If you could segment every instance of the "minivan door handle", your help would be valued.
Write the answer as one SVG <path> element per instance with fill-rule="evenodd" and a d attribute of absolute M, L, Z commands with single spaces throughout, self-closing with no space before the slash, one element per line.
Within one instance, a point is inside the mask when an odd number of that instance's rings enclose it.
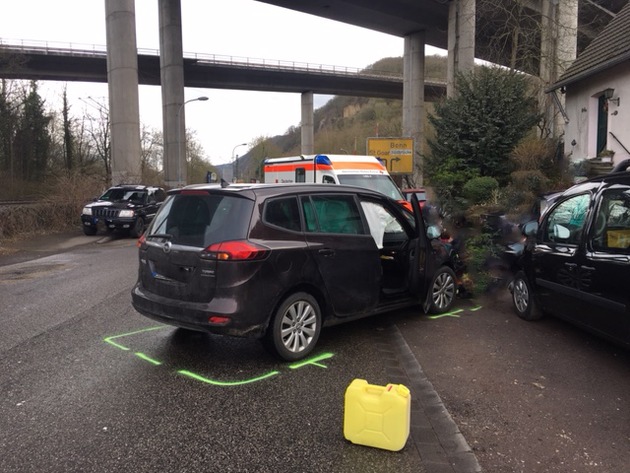
<path fill-rule="evenodd" d="M 335 252 L 333 249 L 329 248 L 319 249 L 318 252 L 319 254 L 326 257 L 334 256 Z"/>

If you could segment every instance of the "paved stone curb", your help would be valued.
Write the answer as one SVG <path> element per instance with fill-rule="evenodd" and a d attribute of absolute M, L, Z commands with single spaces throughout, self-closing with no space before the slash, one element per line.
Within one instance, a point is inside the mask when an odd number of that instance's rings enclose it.
<path fill-rule="evenodd" d="M 409 388 L 412 394 L 411 413 L 411 438 L 427 471 L 434 473 L 478 473 L 482 471 L 475 455 L 439 397 L 432 384 L 428 379 L 397 326 L 393 325 L 385 329 L 390 341 L 387 352 L 394 350 L 399 363 L 393 363 L 394 360 L 385 360 L 392 382 L 404 384 Z"/>

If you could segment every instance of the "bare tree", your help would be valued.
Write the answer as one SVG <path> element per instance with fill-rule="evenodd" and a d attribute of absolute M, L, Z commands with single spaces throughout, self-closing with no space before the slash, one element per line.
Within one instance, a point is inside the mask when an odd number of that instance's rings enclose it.
<path fill-rule="evenodd" d="M 86 100 L 82 99 L 88 106 L 85 110 L 83 122 L 81 126 L 83 132 L 89 144 L 83 146 L 83 150 L 90 151 L 82 156 L 95 156 L 102 163 L 105 174 L 105 178 L 107 185 L 111 184 L 111 179 L 112 175 L 111 168 L 111 149 L 110 122 L 109 111 L 104 105 L 89 96 Z"/>

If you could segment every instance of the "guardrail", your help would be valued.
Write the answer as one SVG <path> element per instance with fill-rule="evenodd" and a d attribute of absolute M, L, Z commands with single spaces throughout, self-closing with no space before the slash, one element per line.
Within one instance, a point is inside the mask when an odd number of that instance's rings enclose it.
<path fill-rule="evenodd" d="M 345 75 L 359 77 L 376 77 L 382 79 L 402 80 L 402 74 L 397 74 L 390 71 L 383 71 L 367 68 L 362 69 L 353 67 L 318 64 L 313 64 L 305 62 L 271 59 L 201 53 L 190 53 L 184 52 L 183 56 L 186 61 L 191 59 L 202 63 L 236 67 L 257 68 L 324 74 Z M 103 57 L 107 52 L 106 46 L 71 42 L 56 42 L 0 38 L 0 47 L 17 52 L 59 55 Z M 137 48 L 139 55 L 159 56 L 159 49 Z M 443 83 L 443 79 L 425 79 L 425 82 Z"/>

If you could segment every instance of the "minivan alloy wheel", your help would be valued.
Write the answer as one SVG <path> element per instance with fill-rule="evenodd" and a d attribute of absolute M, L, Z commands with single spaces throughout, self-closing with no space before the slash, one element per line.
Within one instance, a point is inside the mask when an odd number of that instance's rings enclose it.
<path fill-rule="evenodd" d="M 518 316 L 525 320 L 531 321 L 540 319 L 545 314 L 538 306 L 534 298 L 533 290 L 524 272 L 519 271 L 515 276 L 513 281 L 510 286 L 510 289 L 512 293 L 512 299 L 514 308 Z"/>
<path fill-rule="evenodd" d="M 302 358 L 312 351 L 318 339 L 321 328 L 321 316 L 319 306 L 314 298 L 306 293 L 297 293 L 288 297 L 281 305 L 277 311 L 267 334 L 268 346 L 282 358 L 290 361 Z"/>
<path fill-rule="evenodd" d="M 430 293 L 431 301 L 430 312 L 437 313 L 447 312 L 454 303 L 456 294 L 456 278 L 453 270 L 448 267 L 441 267 L 436 273 L 430 287 Z"/>
<path fill-rule="evenodd" d="M 529 298 L 529 293 L 527 285 L 523 279 L 519 279 L 514 282 L 513 289 L 513 301 L 516 309 L 519 313 L 523 313 L 527 310 Z"/>

